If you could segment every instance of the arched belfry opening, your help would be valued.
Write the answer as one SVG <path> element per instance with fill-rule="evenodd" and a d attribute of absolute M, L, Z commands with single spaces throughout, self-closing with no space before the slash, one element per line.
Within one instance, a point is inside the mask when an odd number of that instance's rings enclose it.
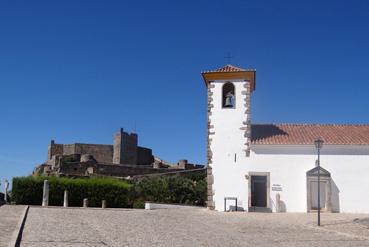
<path fill-rule="evenodd" d="M 233 83 L 229 82 L 228 82 L 223 85 L 222 94 L 222 107 L 225 108 L 235 108 L 235 88 Z"/>

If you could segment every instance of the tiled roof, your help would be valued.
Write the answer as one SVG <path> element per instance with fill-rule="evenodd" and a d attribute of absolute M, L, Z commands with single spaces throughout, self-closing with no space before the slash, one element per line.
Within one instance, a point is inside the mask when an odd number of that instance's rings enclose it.
<path fill-rule="evenodd" d="M 253 69 L 245 69 L 241 68 L 228 64 L 223 67 L 215 70 L 209 71 L 205 71 L 202 73 L 206 73 L 223 72 L 234 72 L 251 71 L 256 71 Z"/>
<path fill-rule="evenodd" d="M 252 144 L 291 145 L 313 145 L 315 139 L 320 138 L 324 141 L 324 144 L 337 145 L 369 145 L 369 125 L 349 125 L 327 124 L 253 124 L 251 128 L 252 140 Z"/>

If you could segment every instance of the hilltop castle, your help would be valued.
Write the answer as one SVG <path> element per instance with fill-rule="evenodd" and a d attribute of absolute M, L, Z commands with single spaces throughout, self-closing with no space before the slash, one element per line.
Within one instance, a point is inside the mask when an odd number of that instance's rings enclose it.
<path fill-rule="evenodd" d="M 47 161 L 36 167 L 33 173 L 35 175 L 75 176 L 103 176 L 124 177 L 141 176 L 139 175 L 151 174 L 180 172 L 186 170 L 192 170 L 203 169 L 202 165 L 189 164 L 186 160 L 181 160 L 176 164 L 172 164 L 164 161 L 152 154 L 152 150 L 148 148 L 138 146 L 138 135 L 135 133 L 127 133 L 121 128 L 119 132 L 114 135 L 113 145 L 76 143 L 70 144 L 58 144 L 52 139 L 49 145 Z"/>

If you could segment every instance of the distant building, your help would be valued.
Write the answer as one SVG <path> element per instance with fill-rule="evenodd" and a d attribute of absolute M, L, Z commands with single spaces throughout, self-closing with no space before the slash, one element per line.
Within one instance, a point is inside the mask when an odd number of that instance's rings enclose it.
<path fill-rule="evenodd" d="M 138 146 L 138 138 L 137 134 L 124 132 L 122 128 L 120 131 L 114 135 L 114 140 L 113 145 L 76 143 L 72 144 L 58 144 L 52 139 L 48 148 L 48 158 L 46 162 L 36 167 L 33 173 L 35 175 L 73 176 L 102 176 L 125 177 L 129 177 L 148 174 L 164 173 L 188 170 L 203 169 L 202 165 L 189 164 L 186 160 L 181 160 L 176 164 L 171 164 L 160 159 L 152 154 L 152 150 L 148 148 Z"/>
<path fill-rule="evenodd" d="M 231 65 L 212 71 L 207 71 L 202 73 L 208 92 L 208 145 L 207 149 L 208 179 L 208 208 L 220 211 L 234 209 L 249 211 L 278 212 L 315 212 L 318 208 L 318 171 L 320 174 L 320 209 L 325 212 L 358 212 L 369 213 L 369 200 L 366 196 L 369 185 L 369 125 L 304 124 L 252 124 L 250 112 L 250 97 L 255 88 L 256 71 L 239 68 Z M 317 154 L 314 142 L 318 137 L 324 141 L 321 151 L 320 169 L 316 166 Z"/>

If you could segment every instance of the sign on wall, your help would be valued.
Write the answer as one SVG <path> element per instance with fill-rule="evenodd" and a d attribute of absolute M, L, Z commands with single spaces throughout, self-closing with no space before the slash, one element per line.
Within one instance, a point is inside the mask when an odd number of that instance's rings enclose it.
<path fill-rule="evenodd" d="M 272 187 L 272 191 L 282 191 L 282 186 L 279 184 L 273 184 Z"/>

